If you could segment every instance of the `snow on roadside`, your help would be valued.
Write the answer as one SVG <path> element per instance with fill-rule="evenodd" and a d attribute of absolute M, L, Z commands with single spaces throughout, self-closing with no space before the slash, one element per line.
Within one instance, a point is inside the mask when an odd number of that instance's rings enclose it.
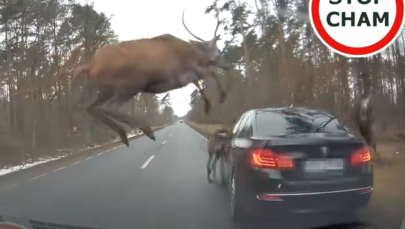
<path fill-rule="evenodd" d="M 57 160 L 64 157 L 68 155 L 68 154 L 59 156 L 55 157 L 39 158 L 35 161 L 36 162 L 22 164 L 20 165 L 8 167 L 6 166 L 5 168 L 1 169 L 0 170 L 0 176 L 10 173 L 25 169 L 41 164 L 52 161 Z"/>
<path fill-rule="evenodd" d="M 120 139 L 116 137 L 113 141 L 106 143 L 102 145 L 97 145 L 90 147 L 85 147 L 73 150 L 69 149 L 56 149 L 56 151 L 61 152 L 65 152 L 57 156 L 54 156 L 37 158 L 33 161 L 28 163 L 23 163 L 19 165 L 15 166 L 6 166 L 1 169 L 0 170 L 0 176 L 1 176 L 14 172 L 26 169 L 41 164 L 49 162 L 63 158 L 69 155 L 71 155 L 75 153 L 79 153 L 83 151 L 101 147 L 102 146 L 120 141 Z M 142 134 L 140 133 L 133 132 L 129 134 L 128 133 L 128 138 L 134 137 Z"/>

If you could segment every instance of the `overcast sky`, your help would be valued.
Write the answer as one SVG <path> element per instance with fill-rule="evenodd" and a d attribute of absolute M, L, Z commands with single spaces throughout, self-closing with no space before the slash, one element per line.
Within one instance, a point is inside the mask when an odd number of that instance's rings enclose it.
<path fill-rule="evenodd" d="M 155 36 L 167 33 L 171 34 L 185 40 L 192 39 L 192 36 L 187 33 L 182 24 L 181 19 L 183 8 L 186 8 L 185 15 L 185 22 L 188 28 L 196 35 L 204 39 L 211 39 L 214 33 L 216 22 L 214 15 L 204 15 L 205 8 L 213 2 L 212 0 L 187 1 L 185 0 L 146 0 L 142 1 L 138 0 L 96 0 L 95 3 L 96 10 L 109 14 L 113 13 L 112 24 L 114 30 L 119 37 L 119 41 Z M 176 115 L 181 116 L 185 115 L 189 110 L 190 94 L 195 89 L 195 85 L 189 85 L 182 89 L 171 91 L 170 94 L 172 105 Z M 222 48 L 223 42 L 218 45 Z M 218 32 L 222 31 L 221 27 Z"/>

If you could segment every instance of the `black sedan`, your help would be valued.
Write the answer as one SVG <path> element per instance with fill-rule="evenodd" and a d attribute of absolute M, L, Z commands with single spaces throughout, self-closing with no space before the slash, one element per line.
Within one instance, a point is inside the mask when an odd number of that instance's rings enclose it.
<path fill-rule="evenodd" d="M 252 214 L 263 214 L 274 215 L 290 213 L 299 214 L 329 212 L 355 216 L 367 206 L 373 190 L 373 170 L 369 148 L 363 139 L 355 136 L 333 116 L 327 112 L 302 108 L 285 107 L 251 110 L 243 114 L 235 126 L 233 132 L 234 136 L 231 144 L 229 169 L 230 173 L 229 181 L 231 217 L 235 220 L 245 219 Z"/>

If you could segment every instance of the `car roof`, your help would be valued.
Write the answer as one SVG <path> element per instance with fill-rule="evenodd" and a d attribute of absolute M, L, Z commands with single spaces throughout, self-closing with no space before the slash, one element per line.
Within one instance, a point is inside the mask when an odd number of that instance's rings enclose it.
<path fill-rule="evenodd" d="M 248 112 L 252 112 L 256 113 L 269 112 L 278 112 L 283 111 L 297 113 L 325 113 L 329 115 L 330 115 L 329 113 L 323 110 L 318 109 L 314 109 L 303 107 L 271 107 L 269 108 L 253 109 Z"/>

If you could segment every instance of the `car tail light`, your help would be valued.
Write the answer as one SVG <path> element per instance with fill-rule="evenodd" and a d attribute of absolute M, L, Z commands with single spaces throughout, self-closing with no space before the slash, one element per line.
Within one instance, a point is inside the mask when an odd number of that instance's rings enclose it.
<path fill-rule="evenodd" d="M 365 163 L 371 161 L 371 153 L 368 147 L 364 147 L 359 150 L 355 151 L 351 156 L 351 164 L 353 165 L 357 165 Z"/>
<path fill-rule="evenodd" d="M 364 188 L 360 190 L 359 190 L 357 194 L 361 195 L 364 194 L 368 194 L 372 192 L 373 192 L 373 187 L 367 187 L 365 188 Z"/>
<path fill-rule="evenodd" d="M 256 149 L 251 151 L 251 162 L 252 166 L 257 167 L 264 168 L 285 169 L 289 169 L 294 168 L 294 162 L 292 158 L 288 156 L 274 153 L 272 150 L 266 149 Z"/>

